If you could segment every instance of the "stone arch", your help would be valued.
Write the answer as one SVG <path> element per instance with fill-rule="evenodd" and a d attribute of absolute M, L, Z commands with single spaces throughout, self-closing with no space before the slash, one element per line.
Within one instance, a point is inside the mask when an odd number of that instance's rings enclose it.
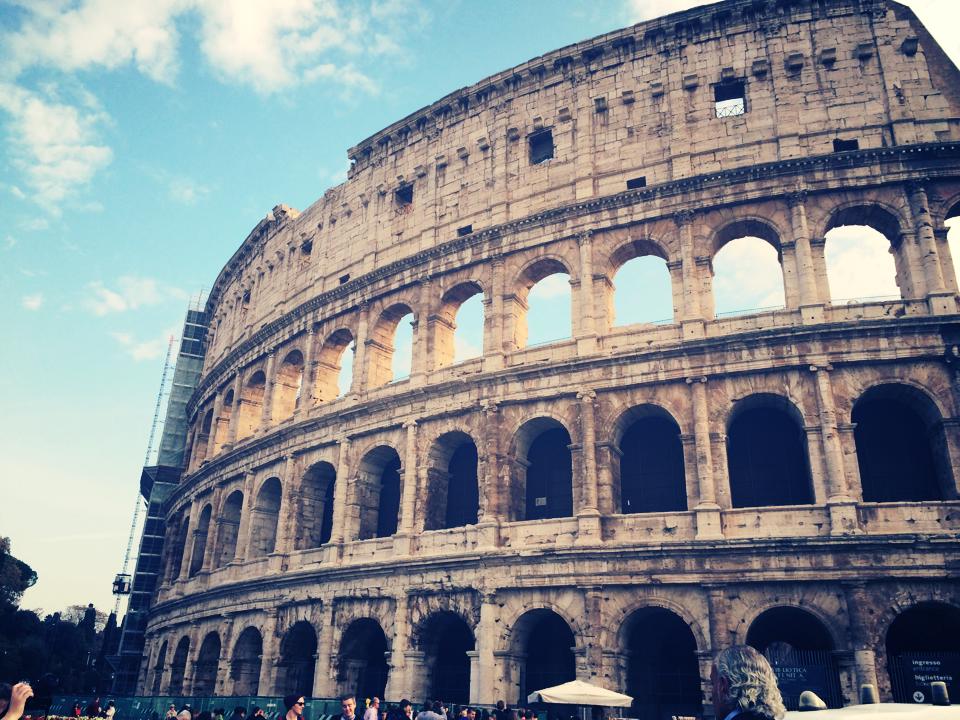
<path fill-rule="evenodd" d="M 221 651 L 221 642 L 219 634 L 212 630 L 203 639 L 195 663 L 193 681 L 193 694 L 199 696 L 211 696 L 216 694 L 217 674 Z"/>
<path fill-rule="evenodd" d="M 606 321 L 605 326 L 608 330 L 615 325 L 627 325 L 639 322 L 652 322 L 675 318 L 677 310 L 675 300 L 682 291 L 682 287 L 675 287 L 674 277 L 669 268 L 671 259 L 664 245 L 651 237 L 640 237 L 627 240 L 615 246 L 606 262 L 607 272 L 598 283 L 597 278 L 594 283 L 599 285 Z M 652 285 L 659 275 L 661 281 L 666 279 L 665 288 L 656 285 L 657 290 L 665 290 L 664 297 L 660 298 L 665 307 L 661 308 L 658 303 L 655 308 L 662 311 L 640 317 L 633 315 L 622 321 L 623 313 L 618 313 L 617 305 L 623 291 L 617 292 L 618 276 L 630 272 L 627 268 L 628 263 L 634 265 L 638 271 L 641 264 L 646 264 L 645 269 Z M 665 310 L 668 303 L 669 311 Z"/>
<path fill-rule="evenodd" d="M 479 510 L 478 453 L 476 443 L 470 435 L 460 430 L 443 433 L 434 441 L 428 454 L 426 479 L 427 487 L 424 517 L 424 530 L 444 529 L 476 524 Z"/>
<path fill-rule="evenodd" d="M 260 368 L 250 373 L 241 390 L 241 394 L 239 399 L 237 436 L 238 440 L 249 437 L 258 429 L 263 416 L 263 405 L 266 383 L 266 375 Z"/>
<path fill-rule="evenodd" d="M 177 644 L 171 661 L 169 682 L 167 690 L 167 694 L 172 695 L 182 695 L 184 692 L 184 680 L 186 672 L 186 668 L 190 647 L 190 637 L 185 635 L 180 638 Z"/>
<path fill-rule="evenodd" d="M 230 676 L 232 683 L 232 689 L 231 694 L 239 696 L 257 696 L 259 689 L 259 680 L 261 669 L 263 649 L 263 640 L 259 629 L 254 626 L 248 626 L 239 635 L 234 645 L 230 668 Z"/>
<path fill-rule="evenodd" d="M 228 441 L 230 424 L 232 419 L 235 401 L 235 392 L 232 386 L 225 390 L 221 404 L 220 414 L 216 421 L 216 427 L 214 433 L 213 453 L 217 454 Z"/>
<path fill-rule="evenodd" d="M 960 608 L 956 598 L 946 599 L 937 597 L 930 599 L 917 599 L 899 608 L 886 624 L 882 645 L 882 653 L 885 657 L 894 702 L 914 702 L 913 693 L 919 691 L 927 694 L 929 687 L 917 687 L 913 682 L 912 665 L 916 662 L 929 663 L 931 667 L 955 665 L 960 658 Z M 948 684 L 948 692 L 952 699 L 960 690 L 960 680 L 954 676 Z"/>
<path fill-rule="evenodd" d="M 798 408 L 784 396 L 771 393 L 757 393 L 737 401 L 732 407 L 727 420 L 727 459 L 732 507 L 754 507 L 805 504 L 813 503 L 813 489 L 803 417 Z"/>
<path fill-rule="evenodd" d="M 293 416 L 301 400 L 302 388 L 304 377 L 304 356 L 300 349 L 291 349 L 284 357 L 275 373 L 272 395 L 273 405 L 271 417 L 274 422 L 280 422 Z"/>
<path fill-rule="evenodd" d="M 562 257 L 555 255 L 542 255 L 527 262 L 516 276 L 512 285 L 513 293 L 509 302 L 505 304 L 505 310 L 511 316 L 509 325 L 512 329 L 511 346 L 515 349 L 521 349 L 527 346 L 528 330 L 528 297 L 533 287 L 551 275 L 566 274 L 573 283 L 574 276 L 569 263 Z M 571 336 L 573 332 L 572 323 L 573 313 L 571 309 Z"/>
<path fill-rule="evenodd" d="M 778 257 L 781 250 L 781 238 L 783 231 L 773 222 L 766 218 L 754 215 L 743 215 L 725 221 L 716 227 L 711 234 L 709 243 L 713 257 L 729 243 L 739 238 L 748 236 L 757 237 L 767 242 L 778 252 Z"/>
<path fill-rule="evenodd" d="M 334 494 L 337 477 L 336 469 L 330 462 L 320 461 L 311 465 L 305 473 L 300 486 L 296 525 L 295 550 L 301 550 L 320 547 L 330 541 L 332 533 Z"/>
<path fill-rule="evenodd" d="M 282 485 L 280 479 L 276 477 L 271 477 L 263 481 L 256 493 L 250 520 L 250 547 L 248 555 L 249 559 L 266 556 L 275 551 L 276 539 L 282 495 Z"/>
<path fill-rule="evenodd" d="M 189 572 L 189 576 L 192 577 L 199 573 L 203 566 L 210 528 L 212 515 L 212 505 L 208 502 L 203 507 L 199 513 L 197 525 L 194 535 Z"/>
<path fill-rule="evenodd" d="M 340 394 L 339 380 L 344 354 L 355 342 L 354 332 L 347 328 L 339 328 L 327 336 L 318 352 L 316 366 L 315 395 L 317 402 L 326 402 L 336 399 Z"/>
<path fill-rule="evenodd" d="M 926 390 L 908 382 L 882 382 L 869 387 L 855 400 L 851 412 L 863 498 L 867 502 L 897 502 L 953 499 L 957 494 L 941 410 Z"/>
<path fill-rule="evenodd" d="M 189 508 L 181 508 L 168 524 L 171 535 L 171 544 L 168 556 L 166 581 L 175 582 L 180 576 L 187 549 L 187 537 L 189 530 Z"/>
<path fill-rule="evenodd" d="M 619 648 L 625 647 L 628 639 L 627 631 L 629 627 L 627 621 L 631 615 L 640 610 L 647 608 L 658 608 L 670 612 L 680 618 L 688 627 L 693 635 L 699 653 L 711 648 L 709 633 L 699 620 L 697 613 L 690 608 L 670 598 L 659 595 L 652 595 L 631 600 L 623 605 L 609 618 L 603 636 L 610 645 Z"/>
<path fill-rule="evenodd" d="M 576 660 L 574 650 L 577 644 L 577 636 L 568 620 L 554 610 L 546 607 L 538 607 L 527 610 L 512 623 L 510 632 L 512 657 L 510 663 L 520 691 L 516 702 L 525 703 L 527 695 L 534 690 L 556 685 L 576 679 Z"/>
<path fill-rule="evenodd" d="M 342 634 L 337 661 L 337 679 L 339 696 L 354 694 L 357 698 L 376 697 L 383 698 L 388 678 L 389 667 L 386 661 L 386 653 L 390 650 L 387 638 L 379 622 L 375 618 L 366 617 L 353 620 L 346 628 Z"/>
<path fill-rule="evenodd" d="M 166 660 L 168 649 L 168 642 L 165 638 L 161 645 L 154 664 L 151 688 L 151 694 L 157 697 L 161 692 L 161 688 L 163 675 L 163 671 L 166 665 Z"/>
<path fill-rule="evenodd" d="M 457 325 L 456 321 L 458 312 L 465 302 L 479 295 L 483 298 L 484 288 L 479 281 L 471 279 L 457 283 L 445 291 L 440 300 L 440 305 L 437 311 L 429 320 L 429 334 L 432 342 L 433 352 L 433 365 L 437 368 L 449 365 L 455 362 L 455 350 Z M 480 347 L 481 355 L 484 347 Z"/>
<path fill-rule="evenodd" d="M 398 451 L 387 445 L 378 445 L 364 454 L 358 468 L 357 479 L 355 485 L 356 501 L 359 511 L 357 539 L 362 540 L 377 537 L 389 537 L 397 531 L 400 499 L 401 460 Z"/>
<path fill-rule="evenodd" d="M 714 292 L 710 293 L 708 316 L 726 312 L 740 312 L 748 308 L 752 310 L 785 305 L 787 298 L 786 277 L 783 266 L 782 231 L 776 224 L 763 217 L 742 215 L 724 221 L 712 231 L 708 244 L 711 255 L 709 267 L 709 284 Z M 743 279 L 739 273 L 747 272 L 741 261 L 725 270 L 736 257 L 737 250 L 730 258 L 731 249 L 735 244 L 745 252 L 752 242 L 751 238 L 757 238 L 773 249 L 779 269 L 779 284 L 770 279 L 769 284 L 756 291 L 756 297 L 748 299 L 742 297 Z M 750 251 L 755 265 L 765 268 L 769 263 L 772 271 L 772 259 L 764 259 L 764 245 Z M 724 307 L 724 293 L 731 297 L 732 289 L 736 289 L 737 302 L 730 301 L 733 306 Z"/>
<path fill-rule="evenodd" d="M 898 244 L 901 238 L 904 228 L 909 226 L 909 222 L 899 209 L 881 200 L 864 198 L 845 201 L 834 206 L 827 213 L 820 234 L 821 238 L 834 228 L 846 225 L 861 225 L 873 228 L 885 236 L 892 246 Z"/>
<path fill-rule="evenodd" d="M 197 466 L 204 462 L 212 453 L 213 412 L 213 408 L 209 408 L 202 414 L 193 448 L 194 456 L 193 466 Z"/>
<path fill-rule="evenodd" d="M 316 631 L 311 623 L 305 620 L 299 620 L 292 625 L 283 636 L 280 645 L 279 659 L 277 663 L 277 677 L 275 691 L 279 694 L 290 694 L 295 693 L 306 696 L 312 696 L 315 672 L 316 656 L 318 644 Z"/>
<path fill-rule="evenodd" d="M 214 554 L 214 566 L 218 568 L 222 567 L 233 561 L 236 556 L 238 537 L 244 497 L 242 490 L 236 489 L 227 496 L 218 515 L 216 543 Z"/>
<path fill-rule="evenodd" d="M 683 511 L 687 509 L 687 492 L 684 459 L 680 427 L 675 418 L 667 410 L 656 404 L 642 404 L 625 409 L 613 424 L 612 438 L 619 455 L 611 468 L 614 484 L 614 497 L 620 499 L 618 511 L 623 513 Z"/>
<path fill-rule="evenodd" d="M 402 319 L 409 315 L 413 315 L 413 323 L 417 323 L 418 318 L 412 306 L 404 302 L 396 302 L 385 308 L 371 327 L 366 347 L 367 351 L 366 361 L 368 365 L 368 385 L 372 388 L 388 384 L 396 379 L 393 372 L 394 342 L 398 326 Z"/>
<path fill-rule="evenodd" d="M 440 698 L 453 703 L 467 704 L 470 700 L 471 662 L 468 653 L 475 649 L 475 636 L 469 622 L 461 614 L 448 610 L 438 610 L 428 615 L 419 623 L 412 636 L 413 646 L 424 653 L 424 665 L 425 675 L 428 679 L 423 695 L 427 697 Z"/>
<path fill-rule="evenodd" d="M 526 421 L 515 431 L 511 444 L 511 473 L 509 493 L 509 519 L 514 520 L 546 519 L 573 516 L 573 476 L 572 457 L 569 447 L 572 443 L 571 436 L 564 423 L 554 417 L 543 414 Z"/>

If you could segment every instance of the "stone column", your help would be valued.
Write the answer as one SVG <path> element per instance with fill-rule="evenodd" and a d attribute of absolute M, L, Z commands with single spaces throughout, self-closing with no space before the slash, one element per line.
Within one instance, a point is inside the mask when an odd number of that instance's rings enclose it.
<path fill-rule="evenodd" d="M 268 354 L 265 369 L 265 381 L 260 429 L 261 432 L 266 431 L 272 423 L 273 405 L 273 396 L 275 381 L 275 352 L 271 350 Z"/>
<path fill-rule="evenodd" d="M 477 654 L 476 673 L 471 671 L 470 703 L 492 705 L 502 697 L 504 690 L 497 687 L 495 660 L 494 654 L 498 637 L 500 607 L 497 600 L 495 591 L 483 591 L 480 596 L 480 618 L 476 633 L 476 650 Z"/>
<path fill-rule="evenodd" d="M 428 335 L 430 327 L 430 313 L 433 306 L 433 293 L 436 289 L 433 283 L 428 279 L 420 280 L 419 296 L 419 307 L 414 315 L 413 341 L 410 380 L 411 386 L 418 386 L 423 384 L 434 359 L 428 352 L 431 344 L 428 340 Z"/>
<path fill-rule="evenodd" d="M 249 470 L 245 475 L 243 493 L 243 504 L 240 521 L 238 529 L 237 548 L 235 555 L 236 560 L 243 561 L 247 559 L 249 555 L 249 551 L 251 523 L 254 505 L 255 474 Z"/>
<path fill-rule="evenodd" d="M 953 261 L 952 254 L 948 240 L 949 229 L 944 226 L 933 229 L 936 241 L 937 253 L 940 260 L 941 267 L 941 271 L 946 289 L 952 294 L 956 295 L 958 291 L 957 277 Z"/>
<path fill-rule="evenodd" d="M 680 438 L 684 461 L 684 468 L 685 484 L 688 508 L 696 508 L 700 502 L 699 473 L 695 435 L 691 433 L 681 433 Z"/>
<path fill-rule="evenodd" d="M 331 533 L 330 546 L 341 546 L 345 540 L 345 526 L 349 486 L 352 469 L 350 465 L 350 438 L 345 435 L 338 439 L 339 451 L 337 473 L 337 479 L 334 489 L 334 506 Z"/>
<path fill-rule="evenodd" d="M 698 503 L 695 509 L 697 514 L 697 538 L 722 538 L 722 529 L 714 477 L 709 426 L 709 411 L 706 390 L 707 377 L 691 377 L 686 380 L 691 389 L 696 458 L 699 493 Z"/>
<path fill-rule="evenodd" d="M 407 690 L 409 694 L 408 697 L 413 704 L 422 703 L 430 699 L 426 697 L 425 688 L 425 679 L 428 673 L 425 661 L 425 652 L 414 650 L 407 650 L 403 653 L 404 657 L 405 676 L 408 678 Z"/>
<path fill-rule="evenodd" d="M 823 300 L 825 296 L 820 294 L 818 290 L 817 273 L 805 209 L 806 191 L 792 192 L 786 198 L 790 210 L 791 224 L 795 248 L 795 257 L 798 279 L 799 301 L 803 323 L 823 322 Z"/>
<path fill-rule="evenodd" d="M 732 507 L 727 461 L 727 437 L 726 433 L 711 432 L 710 435 L 712 463 L 716 503 L 722 509 L 728 509 Z"/>
<path fill-rule="evenodd" d="M 485 305 L 484 328 L 484 370 L 495 370 L 503 367 L 506 349 L 504 295 L 505 291 L 504 264 L 503 258 L 499 256 L 493 259 L 491 263 L 491 285 L 484 300 Z"/>
<path fill-rule="evenodd" d="M 335 653 L 333 646 L 335 628 L 333 624 L 333 601 L 324 603 L 322 611 L 322 624 L 319 632 L 317 661 L 315 668 L 314 697 L 336 697 L 338 690 L 336 682 L 336 669 L 334 665 Z"/>
<path fill-rule="evenodd" d="M 221 639 L 221 651 L 218 661 L 213 694 L 219 696 L 229 695 L 232 683 L 230 677 L 230 661 L 232 637 L 234 629 L 233 616 L 229 613 L 223 613 L 221 625 L 224 629 Z"/>
<path fill-rule="evenodd" d="M 219 486 L 214 489 L 211 501 L 211 519 L 208 527 L 207 538 L 205 546 L 201 569 L 204 572 L 210 572 L 213 568 L 214 554 L 218 532 L 219 518 L 222 501 L 223 488 Z"/>
<path fill-rule="evenodd" d="M 856 423 L 838 423 L 837 430 L 844 465 L 845 475 L 848 480 L 848 492 L 854 501 L 862 501 L 862 491 L 854 430 L 855 432 Z"/>
<path fill-rule="evenodd" d="M 481 402 L 481 412 L 483 416 L 483 431 L 481 440 L 483 447 L 478 464 L 479 500 L 477 530 L 478 547 L 495 547 L 499 545 L 499 524 L 502 519 L 501 489 L 499 485 L 500 470 L 502 461 L 500 443 L 500 414 L 496 401 L 485 400 Z"/>
<path fill-rule="evenodd" d="M 810 238 L 810 246 L 817 296 L 825 304 L 831 300 L 831 294 L 826 268 L 825 253 L 826 238 Z"/>
<path fill-rule="evenodd" d="M 220 430 L 223 399 L 223 392 L 217 392 L 214 398 L 213 409 L 213 418 L 209 435 L 206 447 L 206 458 L 212 458 L 219 452 L 220 448 L 219 442 L 222 437 Z"/>
<path fill-rule="evenodd" d="M 598 511 L 601 517 L 620 512 L 620 495 L 619 488 L 614 488 L 613 463 L 619 463 L 622 454 L 619 449 L 610 442 L 596 442 L 596 451 L 597 495 Z"/>
<path fill-rule="evenodd" d="M 810 369 L 815 376 L 822 443 L 826 472 L 827 501 L 831 520 L 831 534 L 845 534 L 859 532 L 859 527 L 855 503 L 849 495 L 844 469 L 843 455 L 838 433 L 834 397 L 828 372 L 833 368 L 829 365 L 819 366 L 811 364 Z"/>
<path fill-rule="evenodd" d="M 781 240 L 779 247 L 779 257 L 783 279 L 785 307 L 790 310 L 797 310 L 800 303 L 797 274 L 796 242 L 790 240 Z"/>
<path fill-rule="evenodd" d="M 811 479 L 813 487 L 814 503 L 819 504 L 826 504 L 829 497 L 825 478 L 826 472 L 824 468 L 825 454 L 823 443 L 823 436 L 820 424 L 808 426 L 804 426 L 809 457 Z"/>
<path fill-rule="evenodd" d="M 315 362 L 317 338 L 314 328 L 310 327 L 307 331 L 304 343 L 304 362 L 303 375 L 299 397 L 296 404 L 295 419 L 297 419 L 314 408 L 316 403 L 314 392 L 316 380 L 316 360 Z"/>
<path fill-rule="evenodd" d="M 354 341 L 355 352 L 352 373 L 351 394 L 355 396 L 364 393 L 367 388 L 367 354 L 368 328 L 370 305 L 368 301 L 362 299 L 358 305 L 359 311 L 357 330 L 357 335 Z"/>
<path fill-rule="evenodd" d="M 588 355 L 597 352 L 597 334 L 593 276 L 592 241 L 592 232 L 588 230 L 577 234 L 577 240 L 579 248 L 580 267 L 579 290 L 576 300 L 577 317 L 575 321 L 577 325 L 576 334 L 578 355 Z"/>
<path fill-rule="evenodd" d="M 191 501 L 190 513 L 184 548 L 183 556 L 181 560 L 180 571 L 178 581 L 186 581 L 189 577 L 190 569 L 194 547 L 195 546 L 199 511 L 199 504 L 195 496 Z"/>
<path fill-rule="evenodd" d="M 710 647 L 709 651 L 702 649 L 698 654 L 698 662 L 700 669 L 701 687 L 705 701 L 704 705 L 705 717 L 711 717 L 713 713 L 712 685 L 710 681 L 710 669 L 713 657 L 722 650 L 735 644 L 734 637 L 729 625 L 727 613 L 728 609 L 724 592 L 725 586 L 721 584 L 710 584 L 702 586 L 707 595 Z"/>
<path fill-rule="evenodd" d="M 854 659 L 854 669 L 856 692 L 859 693 L 860 686 L 864 684 L 870 684 L 879 689 L 876 663 L 875 644 L 872 640 L 869 624 L 868 608 L 871 604 L 866 591 L 866 585 L 862 582 L 851 582 L 843 584 L 848 619 L 850 624 L 850 636 Z"/>
<path fill-rule="evenodd" d="M 692 222 L 695 215 L 690 211 L 681 211 L 674 216 L 674 222 L 680 234 L 681 268 L 683 283 L 683 294 L 684 298 L 682 320 L 684 338 L 693 338 L 702 337 L 704 333 L 704 320 L 701 299 L 701 284 L 698 277 L 696 260 L 694 252 L 694 240 Z"/>
<path fill-rule="evenodd" d="M 581 468 L 584 475 L 580 479 L 582 490 L 580 507 L 576 509 L 579 525 L 577 542 L 594 544 L 602 541 L 600 524 L 601 520 L 598 508 L 598 483 L 596 457 L 595 411 L 596 393 L 591 389 L 583 389 L 577 395 L 580 411 L 580 435 L 582 458 Z"/>
<path fill-rule="evenodd" d="M 914 228 L 917 238 L 930 312 L 934 314 L 948 314 L 956 312 L 955 289 L 948 287 L 939 253 L 939 245 L 933 227 L 933 221 L 929 208 L 927 193 L 921 182 L 908 183 L 907 188 Z"/>
<path fill-rule="evenodd" d="M 671 292 L 673 312 L 673 323 L 679 323 L 683 320 L 684 314 L 684 301 L 685 303 L 682 263 L 680 260 L 670 260 L 666 264 L 671 283 Z"/>
<path fill-rule="evenodd" d="M 405 446 L 401 472 L 401 501 L 400 508 L 399 529 L 394 538 L 394 554 L 399 555 L 409 555 L 413 548 L 412 545 L 419 475 L 417 460 L 416 440 L 417 421 L 409 420 L 402 425 L 405 431 Z"/>
<path fill-rule="evenodd" d="M 600 587 L 590 587 L 583 590 L 585 635 L 582 639 L 585 650 L 585 654 L 587 675 L 583 679 L 592 684 L 602 684 L 603 657 L 601 644 L 603 628 L 602 607 L 602 593 Z"/>
<path fill-rule="evenodd" d="M 900 255 L 902 268 L 902 276 L 907 282 L 901 284 L 901 291 L 904 298 L 917 300 L 926 298 L 927 293 L 918 238 L 913 230 L 908 230 L 901 233 L 897 247 Z"/>
<path fill-rule="evenodd" d="M 276 673 L 279 654 L 279 639 L 276 632 L 277 626 L 276 611 L 267 614 L 261 627 L 263 643 L 262 648 L 260 672 L 258 688 L 258 696 L 270 696 L 276 694 Z"/>
<path fill-rule="evenodd" d="M 234 397 L 229 424 L 227 440 L 229 446 L 224 449 L 230 449 L 235 445 L 240 421 L 241 396 L 242 386 L 242 379 L 239 370 L 237 376 L 234 382 Z"/>
<path fill-rule="evenodd" d="M 387 657 L 387 663 L 389 667 L 388 680 L 384 695 L 389 698 L 397 698 L 408 697 L 407 694 L 420 678 L 409 672 L 405 661 L 407 653 L 411 651 L 408 600 L 407 593 L 402 591 L 395 595 L 394 626 L 394 634 L 391 644 L 391 651 Z"/>
<path fill-rule="evenodd" d="M 299 481 L 300 469 L 299 464 L 292 455 L 286 455 L 281 483 L 282 490 L 280 507 L 278 513 L 278 523 L 274 554 L 287 554 L 293 550 L 295 523 L 295 510 L 300 506 L 299 499 Z"/>

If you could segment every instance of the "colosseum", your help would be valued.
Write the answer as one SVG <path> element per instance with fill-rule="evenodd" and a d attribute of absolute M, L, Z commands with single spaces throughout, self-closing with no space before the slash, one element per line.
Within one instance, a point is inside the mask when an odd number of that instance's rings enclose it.
<path fill-rule="evenodd" d="M 562 48 L 446 96 L 350 148 L 349 178 L 302 212 L 279 204 L 253 230 L 217 276 L 205 308 L 209 321 L 202 375 L 190 401 L 184 474 L 165 505 L 166 544 L 138 682 L 141 694 L 371 696 L 474 703 L 521 702 L 531 690 L 576 678 L 634 695 L 630 717 L 711 716 L 709 669 L 713 653 L 736 642 L 753 644 L 773 660 L 789 704 L 802 687 L 815 688 L 832 706 L 855 702 L 861 683 L 875 684 L 883 699 L 909 700 L 931 675 L 945 676 L 960 695 L 960 379 L 958 288 L 945 222 L 960 213 L 960 73 L 908 8 L 890 0 L 730 0 L 640 24 Z M 715 312 L 714 255 L 741 238 L 760 238 L 777 252 L 784 307 L 731 315 Z M 862 225 L 882 234 L 900 297 L 832 303 L 826 261 L 833 230 Z M 669 321 L 617 325 L 613 312 L 618 270 L 638 257 L 660 263 L 673 310 Z M 570 280 L 570 337 L 546 344 L 527 343 L 534 286 L 556 274 Z M 476 296 L 482 310 L 482 350 L 476 358 L 457 359 L 458 310 Z M 395 378 L 396 332 L 412 316 L 410 375 Z"/>

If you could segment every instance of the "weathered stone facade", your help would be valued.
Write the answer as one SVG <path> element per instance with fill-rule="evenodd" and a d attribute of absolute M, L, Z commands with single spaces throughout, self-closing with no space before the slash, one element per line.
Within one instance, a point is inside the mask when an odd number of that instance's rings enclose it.
<path fill-rule="evenodd" d="M 865 681 L 890 697 L 889 628 L 906 611 L 959 612 L 960 387 L 950 351 L 960 339 L 956 278 L 943 222 L 960 212 L 960 82 L 955 68 L 907 8 L 883 0 L 732 1 L 628 28 L 551 53 L 461 90 L 389 127 L 351 150 L 350 178 L 302 213 L 280 205 L 256 227 L 218 277 L 207 305 L 212 320 L 204 375 L 193 399 L 188 471 L 169 503 L 165 570 L 149 625 L 141 692 L 310 693 L 317 697 L 386 686 L 386 697 L 419 699 L 467 684 L 470 702 L 515 701 L 538 680 L 566 671 L 539 656 L 549 637 L 570 638 L 572 671 L 580 678 L 625 691 L 645 683 L 637 636 L 681 623 L 664 647 L 683 636 L 709 712 L 709 662 L 716 649 L 758 637 L 796 644 L 776 624 L 813 627 L 848 702 Z M 725 243 L 745 235 L 762 237 L 780 253 L 786 304 L 782 310 L 735 317 L 715 317 L 711 259 Z M 896 265 L 899 300 L 833 305 L 826 275 L 825 236 L 834 226 L 869 225 L 887 236 Z M 674 323 L 612 327 L 613 276 L 626 261 L 647 254 L 664 259 L 671 278 Z M 526 348 L 526 297 L 533 284 L 558 270 L 570 274 L 574 336 L 568 341 Z M 626 466 L 638 427 L 677 456 L 658 477 L 680 479 L 670 502 L 651 509 Z M 904 451 L 930 459 L 926 474 L 887 478 L 866 456 L 883 452 L 883 417 L 902 418 Z M 484 299 L 483 357 L 453 364 L 456 309 L 476 293 Z M 408 311 L 415 317 L 413 366 L 408 380 L 389 382 L 394 330 Z M 744 427 L 798 460 L 764 477 Z M 534 446 L 551 432 L 556 441 L 546 495 L 534 497 L 527 481 L 543 472 Z M 343 352 L 355 341 L 352 390 L 339 398 L 336 381 Z M 473 516 L 451 527 L 451 506 L 469 495 L 462 478 L 475 479 Z M 740 90 L 745 111 L 722 118 L 714 99 Z M 475 449 L 476 476 L 455 468 L 464 447 Z"/>

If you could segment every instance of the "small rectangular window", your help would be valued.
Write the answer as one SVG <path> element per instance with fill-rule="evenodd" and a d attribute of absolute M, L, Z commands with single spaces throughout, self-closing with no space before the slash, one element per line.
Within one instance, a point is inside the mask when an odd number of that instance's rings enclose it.
<path fill-rule="evenodd" d="M 312 252 L 313 244 L 312 239 L 304 242 L 301 246 L 301 254 L 305 257 L 309 257 Z"/>
<path fill-rule="evenodd" d="M 535 507 L 545 507 L 547 504 L 547 497 L 535 497 Z"/>
<path fill-rule="evenodd" d="M 344 284 L 350 280 L 350 275 L 349 273 L 339 277 L 339 284 Z"/>
<path fill-rule="evenodd" d="M 551 130 L 546 129 L 529 136 L 529 151 L 531 164 L 539 164 L 554 157 L 554 144 Z"/>
<path fill-rule="evenodd" d="M 468 235 L 470 235 L 473 231 L 472 225 L 466 225 L 457 229 L 457 236 L 462 237 Z"/>
<path fill-rule="evenodd" d="M 714 85 L 715 105 L 716 118 L 723 118 L 742 115 L 746 113 L 745 104 L 745 83 L 741 80 L 734 80 Z"/>
<path fill-rule="evenodd" d="M 637 189 L 642 188 L 646 186 L 646 177 L 644 176 L 633 178 L 627 180 L 626 185 L 628 190 Z"/>
<path fill-rule="evenodd" d="M 395 201 L 400 206 L 407 206 L 413 203 L 413 184 L 407 184 L 396 189 L 395 194 Z"/>
<path fill-rule="evenodd" d="M 833 148 L 834 152 L 855 151 L 859 149 L 859 143 L 858 139 L 845 140 L 839 139 L 833 139 Z"/>

